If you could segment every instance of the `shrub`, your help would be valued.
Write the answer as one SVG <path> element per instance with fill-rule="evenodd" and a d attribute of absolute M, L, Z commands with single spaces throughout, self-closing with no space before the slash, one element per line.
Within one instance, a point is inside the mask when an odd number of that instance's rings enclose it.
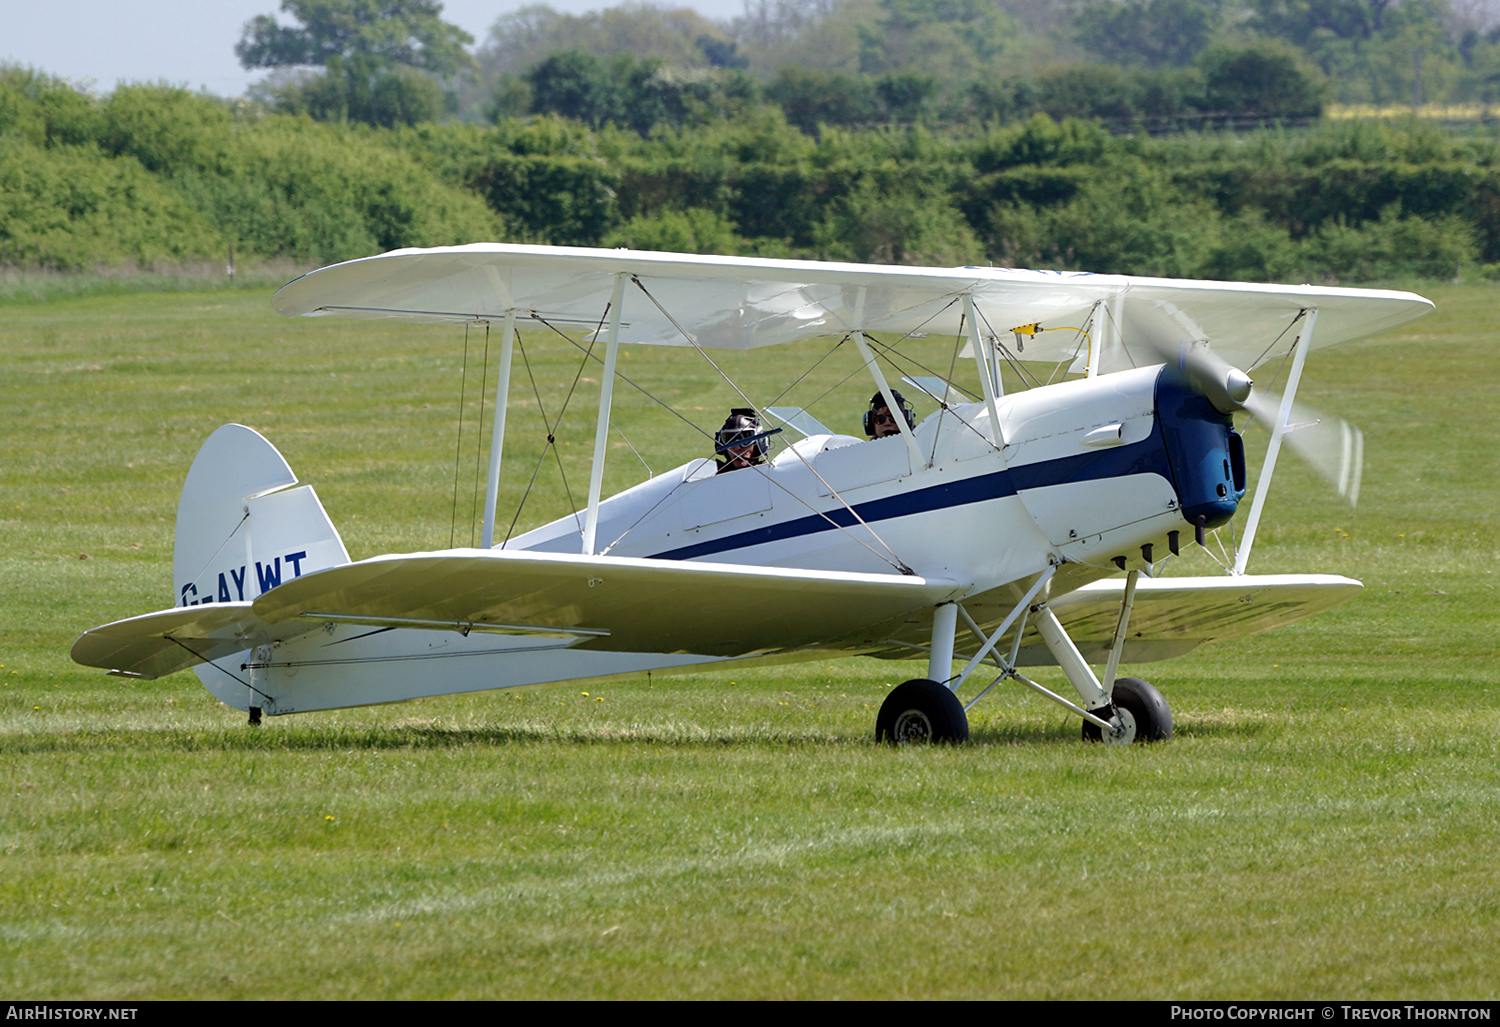
<path fill-rule="evenodd" d="M 612 247 L 627 247 L 632 249 L 701 254 L 733 254 L 741 251 L 743 245 L 730 221 L 715 212 L 696 208 L 683 210 L 665 210 L 655 215 L 637 215 L 605 236 L 604 245 Z"/>
<path fill-rule="evenodd" d="M 1212 46 L 1200 56 L 1197 63 L 1203 72 L 1206 86 L 1205 106 L 1213 111 L 1291 118 L 1320 116 L 1329 90 L 1326 77 L 1297 51 L 1286 45 L 1271 40 L 1246 47 Z"/>
<path fill-rule="evenodd" d="M 225 251 L 225 241 L 198 209 L 148 173 L 135 158 L 108 158 L 92 147 L 55 146 L 47 149 L 18 140 L 0 139 L 0 264 L 63 270 L 82 270 L 104 264 L 178 262 Z"/>
<path fill-rule="evenodd" d="M 76 89 L 66 81 L 15 65 L 0 65 L 0 135 L 16 136 L 38 146 L 79 145 L 96 142 L 102 133 L 103 119 L 96 99 Z"/>
<path fill-rule="evenodd" d="M 1340 220 L 1323 225 L 1305 244 L 1308 262 L 1320 276 L 1343 281 L 1361 281 L 1410 277 L 1427 278 L 1456 278 L 1463 266 L 1476 261 L 1477 249 L 1471 229 L 1460 219 L 1452 216 L 1430 219 L 1403 216 L 1398 204 L 1389 206 L 1376 221 L 1353 227 Z"/>
<path fill-rule="evenodd" d="M 233 171 L 232 115 L 226 103 L 215 98 L 168 85 L 129 84 L 120 86 L 102 103 L 103 130 L 100 142 L 107 153 L 135 157 L 149 172 L 171 174 L 194 169 L 218 174 Z"/>
<path fill-rule="evenodd" d="M 222 234 L 244 249 L 265 256 L 286 256 L 327 263 L 401 247 L 447 245 L 502 237 L 502 225 L 480 197 L 442 182 L 437 174 L 368 131 L 320 125 L 287 117 L 275 117 L 245 128 L 235 136 L 240 169 L 233 175 L 202 173 L 179 176 L 179 189 L 214 221 Z"/>

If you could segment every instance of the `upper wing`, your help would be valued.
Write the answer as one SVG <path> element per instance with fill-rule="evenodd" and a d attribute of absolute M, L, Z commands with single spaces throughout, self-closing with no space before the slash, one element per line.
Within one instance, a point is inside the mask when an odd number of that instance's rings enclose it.
<path fill-rule="evenodd" d="M 600 322 L 618 274 L 635 281 L 622 302 L 622 338 L 634 344 L 687 345 L 684 330 L 702 347 L 748 349 L 848 331 L 954 333 L 960 330 L 964 294 L 973 294 L 984 334 L 1005 337 L 1014 326 L 1042 323 L 1044 327 L 1079 326 L 1098 311 L 1095 335 L 1107 336 L 1098 367 L 1105 372 L 1158 361 L 1149 354 L 1128 351 L 1130 333 L 1144 329 L 1160 340 L 1210 343 L 1222 357 L 1245 370 L 1285 353 L 1297 334 L 1286 330 L 1304 308 L 1320 310 L 1315 346 L 1327 346 L 1385 329 L 1426 313 L 1432 304 L 1416 294 L 1395 291 L 1209 282 L 993 268 L 928 268 L 481 243 L 464 246 L 401 250 L 331 266 L 303 276 L 279 290 L 273 304 L 285 316 L 331 316 L 447 323 L 498 322 L 512 309 L 520 319 L 539 318 L 564 326 L 592 328 Z M 1056 361 L 1072 354 L 1079 345 L 1074 333 L 1050 331 L 1026 342 L 1025 358 Z"/>
<path fill-rule="evenodd" d="M 908 576 L 798 570 L 618 557 L 599 557 L 498 550 L 467 549 L 380 557 L 307 575 L 264 593 L 252 603 L 255 614 L 271 625 L 296 617 L 394 626 L 510 631 L 581 636 L 580 648 L 732 656 L 809 647 L 858 648 L 887 635 L 890 622 L 908 616 L 927 618 L 934 606 L 962 592 L 960 584 Z"/>

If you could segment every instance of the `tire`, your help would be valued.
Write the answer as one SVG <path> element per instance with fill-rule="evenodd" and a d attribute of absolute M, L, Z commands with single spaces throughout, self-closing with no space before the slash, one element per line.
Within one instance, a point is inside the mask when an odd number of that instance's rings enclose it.
<path fill-rule="evenodd" d="M 882 705 L 876 722 L 876 740 L 894 745 L 934 743 L 960 744 L 967 741 L 969 734 L 967 717 L 959 700 L 947 687 L 929 679 L 914 679 L 903 683 L 891 691 Z"/>
<path fill-rule="evenodd" d="M 1141 679 L 1123 678 L 1116 680 L 1112 692 L 1112 700 L 1118 708 L 1128 711 L 1135 720 L 1135 741 L 1152 742 L 1169 740 L 1173 733 L 1172 715 L 1165 699 L 1153 685 Z M 1081 734 L 1085 741 L 1101 741 L 1101 729 L 1085 720 Z"/>

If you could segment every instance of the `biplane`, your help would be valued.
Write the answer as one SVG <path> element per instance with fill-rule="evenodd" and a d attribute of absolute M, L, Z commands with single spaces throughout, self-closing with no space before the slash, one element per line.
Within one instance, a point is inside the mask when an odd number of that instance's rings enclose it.
<path fill-rule="evenodd" d="M 480 545 L 352 560 L 320 501 L 265 438 L 241 424 L 224 425 L 206 440 L 186 476 L 176 519 L 172 607 L 88 630 L 71 649 L 76 662 L 147 679 L 193 667 L 210 693 L 252 719 L 450 694 L 853 655 L 926 661 L 926 673 L 892 689 L 877 715 L 876 737 L 895 742 L 966 740 L 971 706 L 1002 681 L 1015 681 L 1078 716 L 1084 737 L 1119 744 L 1170 737 L 1172 712 L 1158 689 L 1117 670 L 1296 621 L 1351 598 L 1362 584 L 1334 574 L 1252 575 L 1246 569 L 1282 443 L 1301 454 L 1351 503 L 1357 498 L 1363 447 L 1357 428 L 1304 410 L 1294 401 L 1307 352 L 1387 329 L 1428 312 L 1431 302 L 1410 292 L 1192 281 L 980 267 L 942 269 L 493 244 L 401 250 L 315 270 L 281 288 L 272 302 L 283 316 L 367 319 L 499 329 L 500 353 Z M 702 454 L 608 498 L 601 495 L 620 345 L 744 351 L 819 337 L 853 346 L 884 409 L 902 411 L 899 383 L 934 409 L 881 439 L 838 434 L 803 408 L 768 407 L 736 387 L 759 444 L 780 435 L 774 454 L 726 474 Z M 495 543 L 514 339 L 519 327 L 542 324 L 575 333 L 601 365 L 588 503 L 574 514 Z M 1217 577 L 1164 577 L 1169 558 L 1234 519 L 1248 492 L 1245 451 L 1233 417 L 1246 410 L 1269 426 L 1269 446 L 1243 523 Z M 937 335 L 953 339 L 955 374 L 894 378 L 903 341 Z M 1064 380 L 1017 389 L 1015 370 L 1031 359 L 1067 367 Z M 1077 697 L 1057 693 L 1022 673 L 1037 665 L 1058 665 Z M 1268 364 L 1286 373 L 1279 398 L 1257 387 L 1248 374 Z"/>

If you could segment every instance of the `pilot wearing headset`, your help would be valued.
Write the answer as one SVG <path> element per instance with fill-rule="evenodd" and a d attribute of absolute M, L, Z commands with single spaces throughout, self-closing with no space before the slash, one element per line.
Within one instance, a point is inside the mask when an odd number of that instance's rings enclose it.
<path fill-rule="evenodd" d="M 866 435 L 874 440 L 898 434 L 900 430 L 894 417 L 891 413 L 883 394 L 878 391 L 871 397 L 869 409 L 864 416 L 863 426 Z M 906 421 L 908 428 L 913 428 L 915 424 L 914 409 L 898 391 L 892 390 L 892 396 Z"/>
<path fill-rule="evenodd" d="M 715 454 L 719 464 L 716 473 L 723 473 L 763 463 L 769 450 L 769 439 L 762 429 L 758 415 L 753 408 L 732 408 L 731 413 L 715 436 Z"/>

